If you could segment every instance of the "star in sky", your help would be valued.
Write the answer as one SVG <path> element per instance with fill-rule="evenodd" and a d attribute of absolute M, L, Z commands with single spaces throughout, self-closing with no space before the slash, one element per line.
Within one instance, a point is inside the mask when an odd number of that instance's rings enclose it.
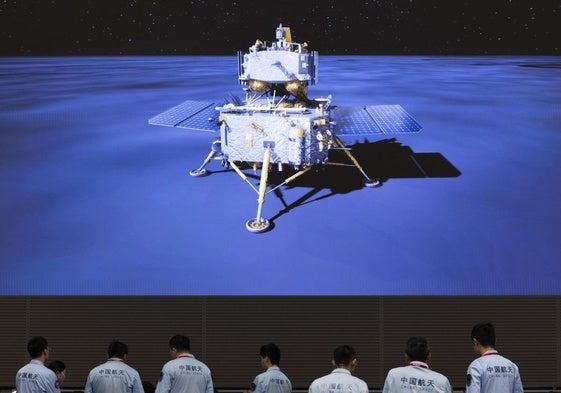
<path fill-rule="evenodd" d="M 561 31 L 561 2 L 554 0 L 492 0 L 480 1 L 456 0 L 325 0 L 321 1 L 281 0 L 274 6 L 265 6 L 261 0 L 239 0 L 227 2 L 216 0 L 167 1 L 159 0 L 48 0 L 0 0 L 0 38 L 3 44 L 0 50 L 1 55 L 163 54 L 232 54 L 239 50 L 246 50 L 256 39 L 273 40 L 275 28 L 279 23 L 291 27 L 293 40 L 308 43 L 311 49 L 327 54 L 560 54 L 559 38 Z"/>

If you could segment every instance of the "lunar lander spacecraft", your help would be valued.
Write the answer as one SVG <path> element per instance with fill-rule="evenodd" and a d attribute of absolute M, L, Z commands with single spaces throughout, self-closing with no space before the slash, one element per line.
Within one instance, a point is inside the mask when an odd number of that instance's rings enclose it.
<path fill-rule="evenodd" d="M 225 166 L 231 167 L 258 195 L 256 216 L 246 222 L 247 231 L 258 233 L 270 229 L 270 221 L 263 217 L 262 210 L 266 195 L 280 187 L 287 184 L 318 166 L 329 165 L 347 165 L 356 167 L 362 174 L 365 187 L 374 187 L 380 184 L 379 179 L 369 177 L 356 159 L 339 137 L 345 135 L 364 136 L 369 135 L 419 132 L 422 127 L 399 105 L 379 105 L 352 107 L 336 106 L 331 103 L 331 96 L 313 99 L 308 97 L 308 86 L 316 84 L 318 77 L 318 53 L 307 49 L 307 43 L 292 42 L 290 28 L 280 25 L 276 29 L 276 41 L 269 42 L 258 40 L 246 52 L 238 51 L 238 78 L 244 92 L 242 97 L 234 97 L 223 103 L 188 100 L 150 119 L 149 124 L 215 132 L 221 135 L 211 144 L 211 150 L 199 168 L 190 171 L 190 176 L 199 177 L 209 174 L 205 168 L 212 160 L 219 160 Z M 282 171 L 284 167 L 291 167 L 293 173 L 281 183 L 270 189 L 268 179 L 271 170 Z M 345 154 L 348 164 L 329 161 L 328 152 L 332 149 L 341 149 Z M 244 172 L 249 167 L 261 172 L 258 185 L 254 185 Z"/>

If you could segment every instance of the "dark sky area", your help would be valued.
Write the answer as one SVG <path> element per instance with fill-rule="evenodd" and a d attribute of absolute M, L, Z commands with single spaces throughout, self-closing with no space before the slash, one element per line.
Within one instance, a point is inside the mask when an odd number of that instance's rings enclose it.
<path fill-rule="evenodd" d="M 293 41 L 308 42 L 310 49 L 326 54 L 432 54 L 436 55 L 483 54 L 522 54 L 561 55 L 561 0 L 322 0 L 282 0 L 276 1 L 260 0 L 192 0 L 0 0 L 0 56 L 36 55 L 224 55 L 247 49 L 257 38 L 269 41 L 274 40 L 275 29 L 280 23 L 291 28 Z"/>

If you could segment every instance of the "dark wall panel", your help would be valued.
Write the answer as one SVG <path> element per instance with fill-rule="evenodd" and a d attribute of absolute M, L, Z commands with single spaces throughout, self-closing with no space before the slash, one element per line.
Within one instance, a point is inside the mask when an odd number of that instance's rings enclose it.
<path fill-rule="evenodd" d="M 29 361 L 29 357 L 26 352 L 25 346 L 28 339 L 29 326 L 28 311 L 28 298 L 23 297 L 19 298 L 8 298 L 0 297 L 0 386 L 10 386 L 14 385 L 15 373 L 20 366 Z"/>
<path fill-rule="evenodd" d="M 378 344 L 379 298 L 329 297 L 318 298 L 300 297 L 249 297 L 231 298 L 207 298 L 207 360 L 214 368 L 214 373 L 216 381 L 232 381 L 228 387 L 242 387 L 247 388 L 255 375 L 261 371 L 258 356 L 260 346 L 269 342 L 276 342 L 282 350 L 281 366 L 296 386 L 304 388 L 314 379 L 331 371 L 331 360 L 333 348 L 338 345 L 348 344 L 354 346 L 358 353 L 360 365 L 357 370 L 357 375 L 366 378 L 375 374 L 378 361 L 376 350 Z"/>
<path fill-rule="evenodd" d="M 460 387 L 465 379 L 467 366 L 475 357 L 470 340 L 471 329 L 474 324 L 483 321 L 493 321 L 497 331 L 497 349 L 505 356 L 510 358 L 519 365 L 525 385 L 540 387 L 559 386 L 560 364 L 558 346 L 559 332 L 557 316 L 559 315 L 558 298 L 506 297 L 485 298 L 459 297 L 428 297 L 412 298 L 384 298 L 384 342 L 388 348 L 398 348 L 403 347 L 404 338 L 413 335 L 423 335 L 428 338 L 433 352 L 432 359 L 432 368 L 447 375 L 454 385 Z M 403 359 L 403 354 L 387 353 L 387 362 L 382 365 L 383 370 L 390 368 L 399 359 Z"/>
<path fill-rule="evenodd" d="M 181 333 L 190 336 L 194 355 L 208 364 L 212 370 L 216 387 L 226 389 L 246 389 L 255 375 L 260 372 L 258 353 L 260 346 L 268 342 L 276 342 L 282 349 L 281 367 L 290 377 L 295 388 L 306 389 L 312 380 L 331 371 L 330 363 L 333 347 L 343 344 L 353 345 L 359 354 L 356 375 L 366 380 L 372 390 L 381 388 L 387 371 L 404 363 L 403 350 L 405 339 L 414 334 L 428 337 L 433 353 L 432 368 L 448 376 L 454 387 L 462 389 L 467 365 L 475 358 L 469 338 L 473 323 L 486 320 L 494 322 L 498 331 L 498 349 L 520 365 L 524 384 L 528 388 L 553 388 L 561 386 L 561 297 L 0 297 L 0 336 L 2 351 L 0 358 L 0 387 L 13 387 L 16 370 L 27 362 L 26 342 L 32 335 L 45 335 L 53 348 L 52 359 L 62 359 L 69 367 L 64 388 L 81 388 L 90 369 L 105 360 L 107 344 L 113 339 L 123 340 L 130 346 L 129 363 L 139 371 L 143 379 L 156 383 L 162 365 L 170 359 L 167 341 L 173 334 Z"/>

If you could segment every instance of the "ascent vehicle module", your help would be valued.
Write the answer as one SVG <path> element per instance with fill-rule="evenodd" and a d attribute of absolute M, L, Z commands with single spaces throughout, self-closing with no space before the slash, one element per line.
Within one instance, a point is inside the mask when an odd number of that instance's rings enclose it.
<path fill-rule="evenodd" d="M 292 42 L 290 28 L 279 25 L 276 30 L 276 41 L 270 42 L 258 40 L 245 52 L 238 52 L 238 79 L 244 90 L 243 98 L 232 97 L 229 102 L 221 103 L 188 100 L 150 119 L 150 124 L 184 128 L 188 129 L 219 132 L 221 137 L 214 141 L 210 152 L 200 167 L 191 171 L 191 176 L 198 177 L 208 175 L 205 166 L 213 160 L 220 160 L 224 166 L 232 167 L 239 176 L 251 186 L 258 195 L 257 215 L 246 222 L 246 228 L 252 232 L 263 232 L 269 230 L 270 222 L 261 215 L 266 194 L 292 181 L 315 167 L 328 164 L 345 165 L 328 161 L 329 149 L 342 149 L 350 161 L 363 175 L 365 186 L 372 187 L 379 185 L 380 181 L 369 177 L 339 137 L 343 135 L 361 136 L 376 134 L 389 134 L 419 132 L 422 127 L 399 105 L 382 105 L 351 107 L 334 106 L 331 102 L 331 97 L 308 99 L 308 86 L 316 84 L 318 75 L 318 52 L 308 51 L 307 44 Z M 297 171 L 281 183 L 268 191 L 268 172 L 275 168 L 282 171 L 284 165 Z M 258 187 L 253 185 L 242 170 L 248 165 L 261 172 Z"/>

